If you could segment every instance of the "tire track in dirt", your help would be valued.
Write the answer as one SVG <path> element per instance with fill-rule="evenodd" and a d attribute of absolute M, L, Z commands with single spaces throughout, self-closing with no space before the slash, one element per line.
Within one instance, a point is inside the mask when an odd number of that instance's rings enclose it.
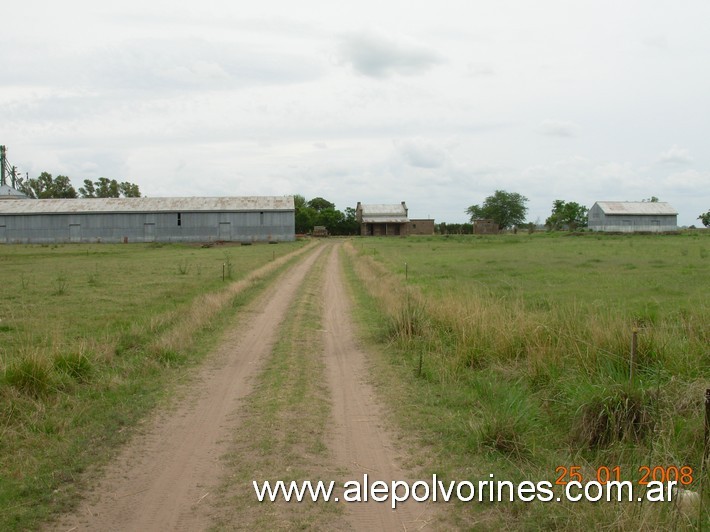
<path fill-rule="evenodd" d="M 320 245 L 281 277 L 248 307 L 244 321 L 227 332 L 216 351 L 204 365 L 194 383 L 180 393 L 181 397 L 168 411 L 159 413 L 135 439 L 122 449 L 114 462 L 106 469 L 103 478 L 75 513 L 64 517 L 51 527 L 57 530 L 147 531 L 158 530 L 203 530 L 211 525 L 210 492 L 216 489 L 222 472 L 221 457 L 228 447 L 228 437 L 238 429 L 239 417 L 231 414 L 238 409 L 240 400 L 251 392 L 253 377 L 270 354 L 279 329 L 300 284 L 325 246 Z"/>
<path fill-rule="evenodd" d="M 395 447 L 393 435 L 387 430 L 383 412 L 376 399 L 373 387 L 369 384 L 364 353 L 359 349 L 355 340 L 352 318 L 349 311 L 352 299 L 345 289 L 340 261 L 340 245 L 336 245 L 328 260 L 325 283 L 324 336 L 326 370 L 332 395 L 335 424 L 331 449 L 338 463 L 352 472 L 351 480 L 362 482 L 364 474 L 368 474 L 370 481 L 381 480 L 390 485 L 393 480 L 406 480 L 405 473 L 399 465 L 399 454 Z M 434 511 L 430 503 L 402 502 L 392 511 L 390 502 L 379 503 L 370 500 L 366 503 L 346 503 L 349 525 L 355 530 L 419 530 L 427 527 L 433 520 Z"/>

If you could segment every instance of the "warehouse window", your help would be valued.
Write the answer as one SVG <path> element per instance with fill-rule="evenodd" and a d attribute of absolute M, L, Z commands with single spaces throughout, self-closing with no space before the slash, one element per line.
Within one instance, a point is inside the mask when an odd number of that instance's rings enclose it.
<path fill-rule="evenodd" d="M 181 226 L 181 213 L 177 213 L 177 225 L 180 226 Z"/>

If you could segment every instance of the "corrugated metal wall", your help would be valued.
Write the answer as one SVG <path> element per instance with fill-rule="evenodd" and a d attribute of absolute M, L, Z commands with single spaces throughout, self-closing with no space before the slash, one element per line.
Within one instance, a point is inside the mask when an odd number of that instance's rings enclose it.
<path fill-rule="evenodd" d="M 651 215 L 633 214 L 615 214 L 611 215 L 607 214 L 596 204 L 588 211 L 588 228 L 596 231 L 619 232 L 664 232 L 677 230 L 677 215 L 671 215 L 655 214 Z"/>
<path fill-rule="evenodd" d="M 179 212 L 145 213 L 95 213 L 73 214 L 8 214 L 0 216 L 0 243 L 117 242 L 209 242 L 219 240 L 245 242 L 293 241 L 295 237 L 295 226 L 294 211 L 256 211 L 252 212 Z"/>

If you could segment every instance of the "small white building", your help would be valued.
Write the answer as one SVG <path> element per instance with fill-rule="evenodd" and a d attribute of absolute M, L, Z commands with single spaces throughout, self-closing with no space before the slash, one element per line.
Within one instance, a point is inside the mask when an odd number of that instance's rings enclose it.
<path fill-rule="evenodd" d="M 677 223 L 678 212 L 667 202 L 635 202 L 599 201 L 594 204 L 588 212 L 588 228 L 595 231 L 612 232 L 651 232 L 658 233 L 678 230 Z"/>

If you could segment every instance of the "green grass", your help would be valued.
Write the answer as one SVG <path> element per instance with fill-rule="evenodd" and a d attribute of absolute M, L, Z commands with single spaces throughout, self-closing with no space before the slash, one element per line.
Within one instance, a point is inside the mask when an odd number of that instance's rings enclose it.
<path fill-rule="evenodd" d="M 41 521 L 76 504 L 86 470 L 95 468 L 109 457 L 112 448 L 129 438 L 133 427 L 178 380 L 187 378 L 187 368 L 201 360 L 230 316 L 286 266 L 246 283 L 247 274 L 303 246 L 299 243 L 274 246 L 223 247 L 208 248 L 180 245 L 103 245 L 1 246 L 0 263 L 5 278 L 0 290 L 0 516 L 0 530 L 35 528 Z M 230 254 L 232 280 L 221 281 L 226 252 Z"/>
<path fill-rule="evenodd" d="M 329 253 L 325 252 L 318 259 L 302 284 L 284 322 L 271 355 L 256 380 L 255 389 L 246 400 L 241 424 L 234 437 L 228 459 L 230 475 L 221 488 L 220 504 L 223 515 L 216 528 L 230 530 L 236 528 L 248 530 L 271 529 L 328 529 L 334 526 L 332 520 L 343 512 L 339 505 L 325 502 L 296 504 L 283 502 L 257 504 L 251 481 L 298 481 L 336 478 L 343 475 L 330 465 L 331 459 L 326 440 L 331 419 L 330 394 L 325 373 L 322 339 L 323 295 L 323 269 Z"/>
<path fill-rule="evenodd" d="M 490 473 L 509 480 L 554 480 L 557 466 L 580 465 L 588 478 L 601 466 L 621 466 L 625 480 L 639 480 L 638 466 L 692 466 L 697 480 L 689 489 L 697 490 L 703 447 L 703 391 L 710 383 L 710 316 L 708 304 L 710 234 L 696 233 L 672 236 L 613 236 L 588 234 L 575 238 L 558 235 L 517 235 L 353 240 L 350 269 L 351 284 L 358 298 L 359 316 L 371 342 L 381 351 L 376 373 L 400 423 L 428 458 L 422 459 L 423 475 L 433 471 L 452 479 L 482 479 Z M 665 505 L 549 504 L 463 505 L 452 515 L 452 526 L 519 529 L 601 527 L 624 528 L 642 523 L 651 530 L 698 525 Z M 639 329 L 639 345 L 633 382 L 629 378 L 629 352 L 633 328 Z"/>

